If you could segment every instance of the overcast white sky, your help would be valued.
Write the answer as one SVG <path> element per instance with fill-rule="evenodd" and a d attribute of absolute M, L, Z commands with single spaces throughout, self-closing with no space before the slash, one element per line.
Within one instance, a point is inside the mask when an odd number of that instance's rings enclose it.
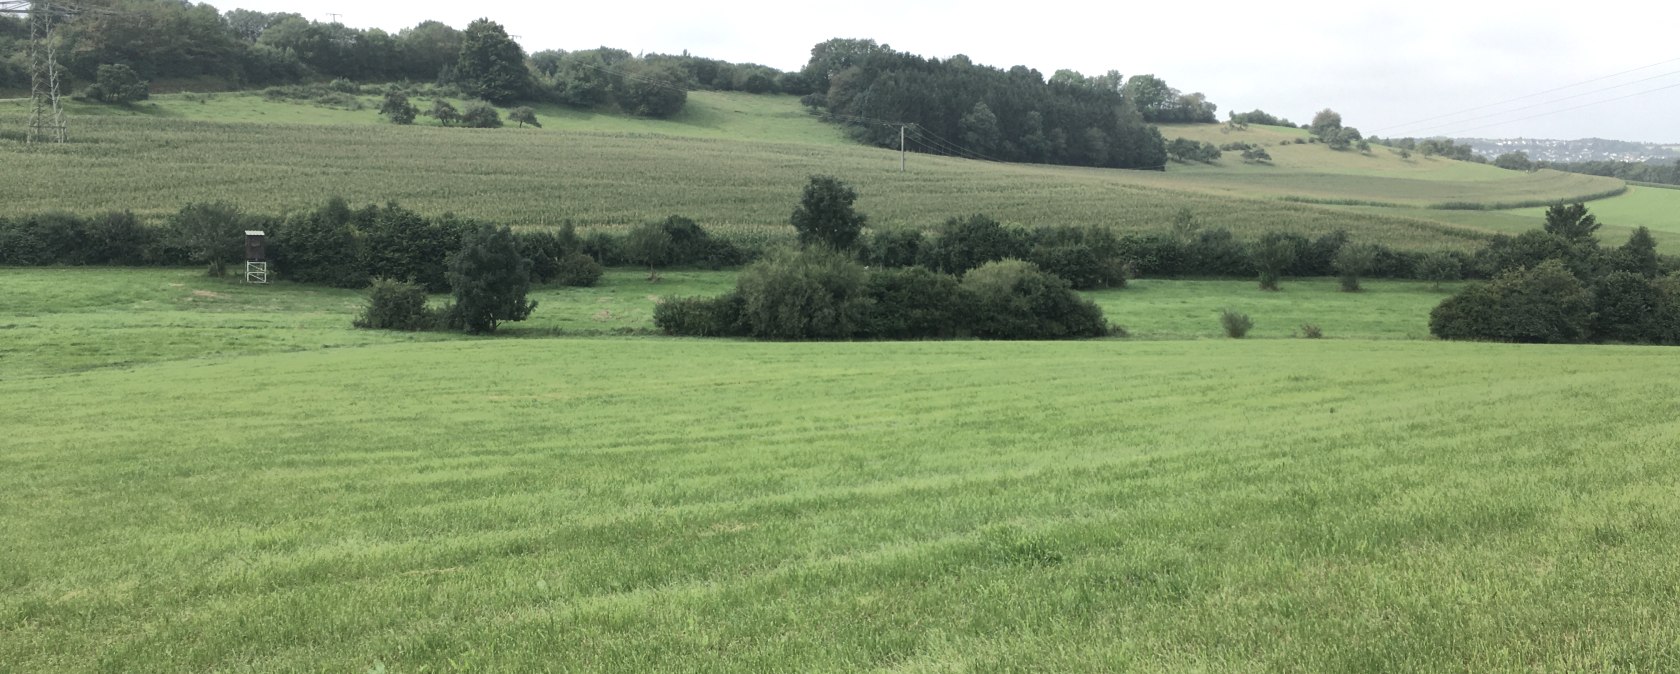
<path fill-rule="evenodd" d="M 432 18 L 460 28 L 481 15 L 502 23 L 528 51 L 611 46 L 637 52 L 689 53 L 738 62 L 758 62 L 785 70 L 802 67 L 813 44 L 834 37 L 872 38 L 902 51 L 940 57 L 963 53 L 975 62 L 1004 68 L 1021 63 L 1048 75 L 1063 67 L 1094 75 L 1114 68 L 1127 76 L 1151 72 L 1181 90 L 1205 92 L 1224 112 L 1257 108 L 1301 122 L 1328 105 L 1369 135 L 1560 138 L 1596 137 L 1680 143 L 1680 3 L 1664 0 L 1577 3 L 1416 0 L 1373 3 L 1231 2 L 1196 0 L 1147 3 L 1042 1 L 999 4 L 967 1 L 735 2 L 640 0 L 633 2 L 443 2 L 435 0 L 221 0 L 216 7 L 295 12 L 319 21 L 336 11 L 345 25 L 398 30 Z M 1430 119 L 1646 66 L 1639 71 L 1495 107 Z M 1564 109 L 1665 87 L 1669 89 L 1570 111 Z"/>

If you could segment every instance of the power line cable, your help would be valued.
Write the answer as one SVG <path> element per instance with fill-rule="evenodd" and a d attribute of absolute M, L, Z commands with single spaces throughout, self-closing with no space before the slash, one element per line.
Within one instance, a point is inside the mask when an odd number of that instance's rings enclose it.
<path fill-rule="evenodd" d="M 1383 132 L 1467 113 L 1486 109 L 1570 89 L 1587 84 L 1605 80 L 1671 63 L 1680 62 L 1680 57 L 1674 58 L 1603 76 L 1586 80 L 1539 92 L 1478 106 L 1377 129 L 1373 132 Z"/>
<path fill-rule="evenodd" d="M 1671 89 L 1680 88 L 1680 83 L 1670 85 L 1613 98 L 1589 103 L 1515 119 L 1503 121 L 1485 125 L 1457 130 L 1450 134 L 1436 134 L 1441 135 L 1457 136 L 1464 133 L 1508 124 L 1572 111 L 1603 104 L 1624 100 Z"/>
<path fill-rule="evenodd" d="M 1488 114 L 1462 119 L 1452 122 L 1425 127 L 1421 129 L 1410 133 L 1420 134 L 1437 129 L 1458 126 L 1466 123 L 1495 118 L 1505 115 L 1543 107 L 1580 98 L 1676 75 L 1680 75 L 1680 71 L 1672 71 L 1666 73 L 1590 91 Z"/>

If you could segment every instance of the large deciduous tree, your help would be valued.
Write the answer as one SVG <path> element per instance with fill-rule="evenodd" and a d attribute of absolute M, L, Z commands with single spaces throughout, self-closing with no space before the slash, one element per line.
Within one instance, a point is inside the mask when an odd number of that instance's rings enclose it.
<path fill-rule="evenodd" d="M 480 19 L 471 23 L 462 36 L 460 51 L 456 64 L 455 77 L 462 89 L 473 96 L 500 104 L 506 104 L 524 97 L 528 89 L 529 73 L 524 63 L 525 57 L 523 50 L 509 36 L 501 25 L 488 19 Z"/>

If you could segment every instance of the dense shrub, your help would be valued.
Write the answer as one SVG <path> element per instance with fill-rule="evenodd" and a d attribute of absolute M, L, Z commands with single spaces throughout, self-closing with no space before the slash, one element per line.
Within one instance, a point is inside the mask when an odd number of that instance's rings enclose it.
<path fill-rule="evenodd" d="M 357 328 L 414 331 L 433 329 L 437 323 L 437 316 L 427 308 L 427 295 L 424 288 L 417 284 L 387 279 L 376 279 L 372 285 L 367 304 L 362 314 L 352 323 Z"/>
<path fill-rule="evenodd" d="M 921 231 L 913 229 L 901 229 L 897 230 L 879 230 L 872 232 L 866 241 L 861 257 L 872 267 L 889 268 L 909 267 L 915 265 L 924 237 Z"/>
<path fill-rule="evenodd" d="M 1659 343 L 1666 341 L 1667 331 L 1664 293 L 1644 275 L 1626 271 L 1608 273 L 1593 286 L 1594 311 L 1592 321 L 1594 339 L 1630 343 L 1646 342 Z"/>
<path fill-rule="evenodd" d="M 557 285 L 572 287 L 590 287 L 595 285 L 604 273 L 602 266 L 588 255 L 579 252 L 570 254 L 559 260 L 554 274 L 550 280 Z"/>
<path fill-rule="evenodd" d="M 1303 323 L 1300 327 L 1300 332 L 1302 337 L 1308 339 L 1319 339 L 1323 338 L 1323 331 L 1321 327 L 1316 324 L 1310 323 Z"/>
<path fill-rule="evenodd" d="M 1076 289 L 1092 289 L 1110 287 L 1124 287 L 1126 283 L 1126 263 L 1119 240 L 1109 229 L 1098 227 L 1043 227 L 1034 231 L 1035 243 L 1028 258 L 1043 270 L 1065 279 Z"/>
<path fill-rule="evenodd" d="M 448 282 L 454 297 L 450 322 L 470 333 L 493 333 L 504 322 L 525 320 L 538 304 L 527 299 L 530 286 L 530 262 L 520 255 L 516 241 L 508 227 L 473 226 L 465 232 L 459 252 L 451 257 L 448 268 Z"/>
<path fill-rule="evenodd" d="M 1441 283 L 1462 280 L 1462 264 L 1459 258 L 1442 250 L 1424 255 L 1419 258 L 1415 271 L 1417 278 L 1433 282 L 1433 286 L 1438 289 Z"/>
<path fill-rule="evenodd" d="M 1228 309 L 1221 311 L 1221 325 L 1226 335 L 1231 338 L 1238 339 L 1244 338 L 1253 327 L 1252 319 L 1245 313 L 1238 312 Z"/>
<path fill-rule="evenodd" d="M 1184 246 L 1183 260 L 1180 275 L 1240 277 L 1252 275 L 1256 271 L 1247 248 L 1226 228 L 1215 228 L 1197 231 Z"/>
<path fill-rule="evenodd" d="M 1340 284 L 1341 290 L 1345 292 L 1357 292 L 1361 290 L 1360 277 L 1366 275 L 1376 262 L 1377 251 L 1376 247 L 1368 244 L 1350 244 L 1341 247 L 1334 260 L 1334 265 Z"/>
<path fill-rule="evenodd" d="M 481 101 L 473 101 L 467 103 L 460 116 L 461 125 L 471 128 L 489 129 L 502 127 L 503 123 L 497 110 L 487 102 Z"/>
<path fill-rule="evenodd" d="M 243 257 L 245 218 L 243 211 L 236 206 L 225 202 L 190 203 L 169 219 L 167 228 L 172 242 L 187 252 L 190 261 L 207 265 L 209 276 L 221 276 L 225 274 L 227 264 Z"/>
<path fill-rule="evenodd" d="M 1287 234 L 1272 232 L 1264 235 L 1252 246 L 1251 255 L 1252 262 L 1259 275 L 1259 288 L 1274 291 L 1279 289 L 1279 281 L 1284 271 L 1294 262 L 1298 249 L 1295 241 Z"/>
<path fill-rule="evenodd" d="M 1502 341 L 1531 343 L 1568 343 L 1588 339 L 1593 305 L 1592 295 L 1560 260 L 1548 260 L 1531 269 L 1521 269 L 1504 272 L 1489 283 L 1473 285 L 1445 300 L 1431 313 L 1430 324 L 1431 333 L 1441 338 Z"/>
<path fill-rule="evenodd" d="M 950 218 L 939 228 L 935 237 L 922 243 L 918 255 L 919 264 L 936 271 L 959 275 L 989 262 L 1011 258 L 1024 258 L 1031 249 L 1031 233 L 1006 227 L 997 221 L 985 215 L 975 215 L 964 218 Z"/>
<path fill-rule="evenodd" d="M 361 262 L 360 241 L 351 224 L 352 212 L 342 198 L 335 198 L 319 209 L 289 217 L 271 236 L 273 261 L 277 270 L 290 280 L 306 283 L 319 283 L 338 287 L 355 288 L 367 285 L 370 277 Z"/>
<path fill-rule="evenodd" d="M 1108 327 L 1100 307 L 1073 291 L 1066 280 L 1044 272 L 1028 261 L 1004 260 L 986 263 L 965 273 L 960 284 L 974 299 L 970 327 L 975 336 L 999 339 L 1059 339 L 1107 335 Z"/>
<path fill-rule="evenodd" d="M 465 232 L 477 225 L 459 220 L 450 214 L 434 219 L 426 218 L 390 202 L 383 208 L 371 205 L 353 212 L 350 219 L 361 238 L 360 253 L 362 272 L 368 277 L 383 277 L 420 283 L 429 292 L 448 292 L 451 288 L 448 273 L 449 257 L 461 248 Z"/>
<path fill-rule="evenodd" d="M 666 298 L 656 305 L 653 314 L 654 324 L 667 334 L 684 336 L 711 337 L 740 336 L 747 332 L 742 322 L 744 304 L 740 295 L 732 292 L 715 298 Z"/>
<path fill-rule="evenodd" d="M 956 277 L 917 267 L 886 269 L 869 273 L 863 292 L 871 300 L 863 333 L 869 337 L 885 339 L 949 338 L 964 335 L 969 320 L 976 310 L 970 295 L 965 292 Z"/>
<path fill-rule="evenodd" d="M 849 338 L 859 333 L 867 320 L 868 299 L 864 292 L 865 271 L 862 266 L 841 253 L 818 247 L 799 252 L 784 250 L 774 252 L 743 270 L 737 281 L 737 291 L 742 301 L 742 316 L 746 334 L 759 338 L 793 340 Z"/>

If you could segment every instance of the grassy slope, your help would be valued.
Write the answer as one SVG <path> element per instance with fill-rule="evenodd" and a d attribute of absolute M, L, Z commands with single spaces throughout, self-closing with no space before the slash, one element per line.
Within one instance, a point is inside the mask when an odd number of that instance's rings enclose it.
<path fill-rule="evenodd" d="M 1467 247 L 1490 230 L 1416 207 L 1449 200 L 1497 201 L 1573 196 L 1600 190 L 1608 183 L 1590 177 L 1519 174 L 1454 162 L 1338 153 L 1319 145 L 1273 146 L 1276 166 L 1246 166 L 1232 157 L 1218 166 L 1176 166 L 1166 173 L 991 164 L 915 155 L 909 174 L 897 174 L 897 153 L 846 144 L 837 130 L 804 114 L 792 98 L 695 93 L 686 112 L 675 121 L 643 120 L 550 108 L 541 111 L 546 128 L 485 131 L 385 125 L 371 108 L 354 112 L 263 100 L 256 95 L 167 96 L 132 111 L 94 106 L 73 107 L 77 143 L 34 153 L 0 141 L 0 177 L 21 189 L 0 214 L 74 206 L 79 210 L 126 208 L 158 218 L 190 200 L 231 199 L 260 210 L 299 209 L 337 192 L 357 202 L 397 201 L 424 211 L 457 213 L 521 225 L 548 225 L 568 218 L 583 224 L 621 225 L 680 212 L 714 225 L 780 225 L 806 174 L 835 173 L 860 187 L 860 206 L 881 226 L 927 226 L 955 214 L 987 212 L 1021 224 L 1104 224 L 1135 230 L 1161 230 L 1179 207 L 1190 207 L 1207 224 L 1230 226 L 1245 234 L 1277 228 L 1319 233 L 1344 226 L 1368 238 L 1410 248 Z M 1215 126 L 1168 128 L 1167 135 L 1212 135 L 1214 140 L 1283 140 L 1294 130 L 1258 128 L 1224 137 Z M 1361 209 L 1279 202 L 1281 197 L 1411 204 L 1406 209 Z M 21 107 L 0 105 L 0 126 L 20 122 Z"/>
<path fill-rule="evenodd" d="M 227 279 L 208 279 L 199 270 L 117 269 L 0 269 L 0 283 L 8 298 L 0 312 L 0 380 L 193 358 L 332 349 L 403 342 L 467 339 L 459 336 L 352 330 L 348 324 L 364 303 L 364 293 L 284 283 L 258 288 Z M 1401 339 L 1427 337 L 1427 313 L 1445 294 L 1422 283 L 1374 281 L 1360 294 L 1339 293 L 1332 279 L 1287 281 L 1281 293 L 1260 292 L 1250 281 L 1138 281 L 1131 288 L 1090 293 L 1113 321 L 1127 327 L 1135 337 L 1161 339 L 1220 337 L 1218 312 L 1227 307 L 1248 313 L 1257 321 L 1252 337 L 1287 337 L 1307 321 L 1321 326 L 1330 338 Z M 532 295 L 541 304 L 530 320 L 505 327 L 510 336 L 652 334 L 652 311 L 657 297 L 716 296 L 733 286 L 734 272 L 665 271 L 659 284 L 649 284 L 640 271 L 610 270 L 596 288 L 540 288 Z"/>
<path fill-rule="evenodd" d="M 438 344 L 392 344 L 0 382 L 0 539 L 0 661 L 24 671 L 361 671 L 382 663 L 394 671 L 673 670 L 1505 671 L 1672 670 L 1677 661 L 1680 516 L 1672 443 L 1680 430 L 1673 389 L 1680 367 L 1667 349 L 1299 340 L 1069 343 L 769 344 L 679 340 L 478 340 Z"/>

